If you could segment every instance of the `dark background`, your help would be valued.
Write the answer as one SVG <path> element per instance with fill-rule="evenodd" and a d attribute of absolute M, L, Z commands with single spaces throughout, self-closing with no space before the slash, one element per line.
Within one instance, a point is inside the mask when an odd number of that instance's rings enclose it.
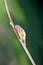
<path fill-rule="evenodd" d="M 26 42 L 27 44 L 26 45 L 32 56 L 36 63 L 36 65 L 43 65 L 43 1 L 41 0 L 8 0 L 8 4 L 11 16 L 13 20 L 14 24 L 18 24 L 19 25 L 23 28 L 25 29 L 23 30 L 25 30 L 27 35 L 26 38 Z M 3 57 L 4 57 L 6 61 L 3 61 L 6 62 L 4 65 L 6 65 L 6 63 L 10 61 L 9 60 L 13 57 L 10 57 L 10 54 L 11 53 L 13 54 L 11 56 L 14 55 L 14 49 L 15 51 L 15 53 L 18 59 L 19 57 L 19 55 L 23 49 L 22 50 L 20 49 L 19 51 L 18 46 L 21 48 L 20 44 L 19 46 L 19 41 L 15 39 L 17 39 L 14 33 L 14 32 L 10 26 L 8 17 L 7 16 L 4 4 L 3 0 L 0 0 L 0 51 L 1 49 L 0 54 L 1 52 Z M 27 62 L 28 60 L 27 61 L 27 56 L 25 54 L 24 50 L 22 53 L 23 53 L 23 57 L 26 61 L 27 63 L 27 64 L 28 65 L 30 64 Z M 26 63 L 24 64 L 22 64 L 24 62 L 22 61 L 21 60 L 21 65 L 24 65 L 26 64 Z M 5 27 L 6 28 L 3 28 L 3 24 Z M 9 46 L 10 48 L 12 50 L 9 50 Z M 8 50 L 11 51 L 11 52 L 8 52 Z M 16 52 L 17 50 L 19 52 L 16 53 Z M 1 62 L 0 60 L 0 63 L 3 62 L 2 60 Z M 3 58 L 1 57 L 0 57 L 1 59 Z M 4 50 L 5 52 L 2 51 Z M 21 12 L 22 10 L 22 14 Z M 11 46 L 10 44 L 11 42 Z M 17 49 L 16 47 L 17 45 Z M 26 58 L 24 57 L 26 56 Z M 4 48 L 3 47 L 4 45 Z M 4 56 L 3 54 L 4 53 Z"/>

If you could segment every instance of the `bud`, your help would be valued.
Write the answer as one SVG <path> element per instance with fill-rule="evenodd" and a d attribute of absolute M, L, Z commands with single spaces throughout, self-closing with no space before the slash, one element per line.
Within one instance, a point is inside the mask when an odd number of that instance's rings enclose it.
<path fill-rule="evenodd" d="M 26 38 L 26 34 L 23 28 L 22 29 L 19 25 L 15 25 L 15 28 L 17 35 L 23 44 L 25 44 Z"/>

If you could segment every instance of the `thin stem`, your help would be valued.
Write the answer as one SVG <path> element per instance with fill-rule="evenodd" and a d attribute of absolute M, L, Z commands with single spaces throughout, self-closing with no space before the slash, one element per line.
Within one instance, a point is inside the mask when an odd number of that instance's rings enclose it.
<path fill-rule="evenodd" d="M 31 55 L 26 47 L 26 45 L 22 43 L 22 42 L 19 38 L 16 32 L 16 30 L 11 17 L 10 14 L 7 4 L 7 2 L 8 1 L 4 0 L 6 10 L 8 17 L 10 21 L 10 25 L 11 25 L 17 37 L 24 49 L 30 60 L 32 64 L 32 65 L 36 65 Z"/>
<path fill-rule="evenodd" d="M 10 25 L 14 28 L 14 24 L 11 17 L 8 7 L 7 2 L 7 0 L 4 0 L 6 10 L 8 17 L 10 21 Z"/>
<path fill-rule="evenodd" d="M 22 42 L 23 41 L 19 40 L 21 43 L 21 44 L 25 51 L 32 64 L 32 65 L 36 65 L 30 53 L 27 48 Z"/>

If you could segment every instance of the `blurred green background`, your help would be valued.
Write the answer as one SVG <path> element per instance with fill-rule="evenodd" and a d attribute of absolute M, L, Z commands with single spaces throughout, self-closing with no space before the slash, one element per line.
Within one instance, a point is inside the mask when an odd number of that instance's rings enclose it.
<path fill-rule="evenodd" d="M 25 30 L 27 35 L 26 38 L 26 42 L 27 44 L 26 45 L 32 56 L 36 63 L 36 65 L 43 65 L 43 36 L 42 38 L 43 34 L 42 36 L 43 32 L 42 30 L 43 26 L 42 23 L 43 25 L 43 8 L 42 10 L 43 7 L 42 0 L 7 0 L 10 13 L 13 20 L 14 24 L 18 24 L 19 25 L 23 28 L 25 29 L 23 30 Z M 0 0 L 0 65 L 32 65 L 25 52 L 20 44 L 20 43 L 17 38 L 11 26 L 10 26 L 8 17 L 6 11 L 4 4 L 4 1 L 2 0 Z"/>

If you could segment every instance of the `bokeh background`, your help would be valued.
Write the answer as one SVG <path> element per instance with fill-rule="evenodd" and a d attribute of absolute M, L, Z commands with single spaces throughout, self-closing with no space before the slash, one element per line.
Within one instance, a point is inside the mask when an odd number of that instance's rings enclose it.
<path fill-rule="evenodd" d="M 36 63 L 36 65 L 43 65 L 43 29 L 42 31 L 43 27 L 43 1 L 41 0 L 7 0 L 8 5 L 11 16 L 13 20 L 14 24 L 18 24 L 19 25 L 23 28 L 24 28 L 24 29 L 26 32 L 26 42 L 27 44 L 26 45 L 33 58 Z M 8 17 L 6 11 L 4 4 L 4 1 L 2 0 L 0 0 L 0 65 L 32 65 L 25 52 L 17 38 L 11 26 L 10 26 Z"/>

